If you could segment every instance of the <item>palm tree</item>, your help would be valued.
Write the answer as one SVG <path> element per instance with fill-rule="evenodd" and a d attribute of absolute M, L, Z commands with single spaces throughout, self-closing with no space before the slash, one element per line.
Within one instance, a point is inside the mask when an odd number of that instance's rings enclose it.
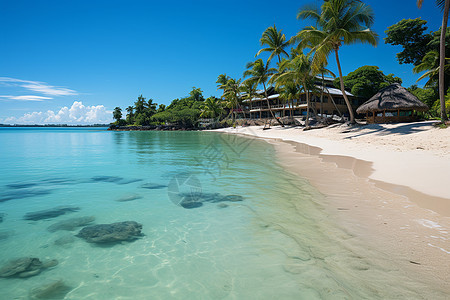
<path fill-rule="evenodd" d="M 300 31 L 291 41 L 300 41 L 298 48 L 312 46 L 311 52 L 314 52 L 313 63 L 314 68 L 317 73 L 321 66 L 326 64 L 327 59 L 331 52 L 334 52 L 339 73 L 340 83 L 340 87 L 350 115 L 350 124 L 355 122 L 353 110 L 346 94 L 343 81 L 342 71 L 339 59 L 339 50 L 342 45 L 354 44 L 358 42 L 363 43 L 368 43 L 376 47 L 378 40 L 378 35 L 369 29 L 374 21 L 374 17 L 372 9 L 367 5 L 360 1 L 350 0 L 329 0 L 324 2 L 320 8 L 309 6 L 304 7 L 297 15 L 297 19 L 311 19 L 316 22 L 316 26 L 309 26 Z"/>
<path fill-rule="evenodd" d="M 200 107 L 201 111 L 200 117 L 220 118 L 223 110 L 220 99 L 217 98 L 212 96 L 212 97 L 207 98 Z"/>
<path fill-rule="evenodd" d="M 269 68 L 267 63 L 265 65 L 262 59 L 258 59 L 253 62 L 249 62 L 246 66 L 247 70 L 244 73 L 244 77 L 251 77 L 246 80 L 255 83 L 258 87 L 258 85 L 262 84 L 264 88 L 264 94 L 267 102 L 268 108 L 273 118 L 284 128 L 284 125 L 279 119 L 275 117 L 271 108 L 267 92 L 266 84 L 271 76 L 276 72 L 276 68 Z"/>
<path fill-rule="evenodd" d="M 307 113 L 305 125 L 307 128 L 309 125 L 310 99 L 310 92 L 315 89 L 315 75 L 313 72 L 311 55 L 306 55 L 301 53 L 291 59 L 284 59 L 279 65 L 280 72 L 271 78 L 271 82 L 276 82 L 277 85 L 284 85 L 293 84 L 299 87 L 303 90 L 306 95 L 307 109 Z"/>
<path fill-rule="evenodd" d="M 127 113 L 128 112 L 127 117 L 127 121 L 130 125 L 131 124 L 133 123 L 134 111 L 134 107 L 132 106 L 128 106 L 126 109 Z"/>
<path fill-rule="evenodd" d="M 223 93 L 222 98 L 224 99 L 226 107 L 230 108 L 230 113 L 232 116 L 234 121 L 236 113 L 237 108 L 240 106 L 241 102 L 240 91 L 241 79 L 236 80 L 230 77 L 225 74 L 222 74 L 218 76 L 216 83 L 218 83 L 218 89 L 222 89 Z"/>
<path fill-rule="evenodd" d="M 437 50 L 432 50 L 427 52 L 423 58 L 421 63 L 413 68 L 413 73 L 420 73 L 426 71 L 417 81 L 419 81 L 427 77 L 430 78 L 425 85 L 427 87 L 433 85 L 439 81 L 439 54 Z M 446 66 L 447 68 L 450 66 Z"/>
<path fill-rule="evenodd" d="M 113 112 L 113 118 L 116 120 L 117 124 L 122 117 L 122 109 L 119 107 L 115 107 L 114 111 Z"/>
<path fill-rule="evenodd" d="M 259 95 L 257 92 L 257 86 L 256 82 L 248 81 L 247 80 L 243 82 L 240 87 L 240 91 L 244 93 L 243 98 L 249 100 L 250 106 L 250 110 L 252 110 L 252 99 L 258 97 Z M 251 114 L 250 117 L 251 119 Z"/>
<path fill-rule="evenodd" d="M 284 83 L 284 84 L 276 82 L 276 87 L 279 92 L 280 96 L 280 97 L 283 101 L 288 103 L 289 109 L 289 117 L 292 117 L 293 100 L 295 99 L 299 99 L 300 97 L 300 87 L 297 85 L 291 82 Z"/>
<path fill-rule="evenodd" d="M 271 53 L 267 61 L 268 65 L 272 59 L 276 55 L 278 58 L 278 63 L 282 62 L 280 56 L 284 54 L 284 55 L 289 56 L 287 52 L 283 49 L 289 45 L 289 41 L 286 41 L 285 35 L 281 33 L 282 30 L 278 31 L 275 25 L 273 27 L 269 27 L 264 31 L 260 40 L 261 46 L 267 45 L 267 47 L 260 50 L 258 52 L 255 56 L 259 56 L 263 52 L 271 52 Z"/>
<path fill-rule="evenodd" d="M 446 112 L 445 103 L 445 92 L 446 92 L 444 87 L 445 83 L 445 40 L 448 18 L 449 16 L 450 0 L 436 0 L 436 4 L 443 10 L 443 17 L 441 29 L 440 43 L 439 62 L 439 94 L 441 110 L 441 121 L 444 122 L 448 120 Z M 423 0 L 418 0 L 417 3 L 420 9 L 421 5 L 422 7 Z"/>
<path fill-rule="evenodd" d="M 141 94 L 136 101 L 135 104 L 136 115 L 143 113 L 145 111 L 146 101 L 145 103 L 145 99 Z"/>

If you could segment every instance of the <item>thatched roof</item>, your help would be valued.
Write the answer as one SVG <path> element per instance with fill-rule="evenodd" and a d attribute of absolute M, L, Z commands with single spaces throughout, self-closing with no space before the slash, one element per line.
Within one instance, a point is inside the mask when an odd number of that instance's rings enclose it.
<path fill-rule="evenodd" d="M 366 113 L 370 111 L 397 110 L 407 110 L 426 111 L 429 109 L 427 105 L 422 102 L 414 95 L 407 90 L 399 84 L 396 83 L 382 89 L 376 94 L 363 104 L 357 109 L 357 113 Z"/>

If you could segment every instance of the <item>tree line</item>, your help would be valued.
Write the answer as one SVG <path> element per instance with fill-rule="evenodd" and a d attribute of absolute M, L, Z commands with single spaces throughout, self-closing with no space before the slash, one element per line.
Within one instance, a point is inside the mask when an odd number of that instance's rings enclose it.
<path fill-rule="evenodd" d="M 121 119 L 121 109 L 117 107 L 114 111 L 115 123 L 142 125 L 170 123 L 185 126 L 194 126 L 199 117 L 220 119 L 225 118 L 234 120 L 239 113 L 243 111 L 243 101 L 257 97 L 265 98 L 271 116 L 283 126 L 282 122 L 274 116 L 268 96 L 268 87 L 273 85 L 288 106 L 293 105 L 292 100 L 299 99 L 302 94 L 306 94 L 307 110 L 306 123 L 309 119 L 310 94 L 316 91 L 316 79 L 328 75 L 336 77 L 334 84 L 341 90 L 348 109 L 350 124 L 355 122 L 354 112 L 345 90 L 351 91 L 355 96 L 366 99 L 372 96 L 380 89 L 395 82 L 402 83 L 401 79 L 391 74 L 386 75 L 376 66 L 363 66 L 343 77 L 339 53 L 342 46 L 358 43 L 365 43 L 376 46 L 378 42 L 378 35 L 371 28 L 374 22 L 374 14 L 370 6 L 358 0 L 328 0 L 319 5 L 306 5 L 299 10 L 297 20 L 310 20 L 313 25 L 307 26 L 289 39 L 274 25 L 265 30 L 260 39 L 261 49 L 256 53 L 255 58 L 266 52 L 270 55 L 265 61 L 260 58 L 248 63 L 242 78 L 233 78 L 224 74 L 219 75 L 216 81 L 218 89 L 222 91 L 221 98 L 211 97 L 204 99 L 200 89 L 194 87 L 188 97 L 173 100 L 168 107 L 154 103 L 152 99 L 146 101 L 140 96 L 133 106 L 128 107 L 125 121 Z M 418 79 L 429 78 L 422 90 L 416 84 L 408 89 L 431 107 L 430 116 L 440 115 L 442 121 L 447 120 L 446 105 L 450 106 L 449 76 L 450 69 L 446 63 L 441 68 L 442 60 L 445 56 L 446 42 L 450 39 L 445 20 L 448 16 L 448 8 L 450 0 L 437 0 L 437 4 L 444 10 L 443 30 L 427 33 L 426 21 L 421 19 L 403 20 L 389 27 L 386 31 L 385 43 L 402 46 L 404 50 L 396 55 L 400 64 L 413 64 L 415 73 L 426 72 Z M 330 56 L 334 56 L 337 66 L 338 75 L 327 69 Z M 257 92 L 257 88 L 262 88 L 262 94 Z M 423 1 L 418 1 L 419 7 Z"/>

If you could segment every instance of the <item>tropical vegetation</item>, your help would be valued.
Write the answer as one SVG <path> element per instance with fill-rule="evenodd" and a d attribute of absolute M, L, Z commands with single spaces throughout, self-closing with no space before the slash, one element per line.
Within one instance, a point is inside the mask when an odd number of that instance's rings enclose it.
<path fill-rule="evenodd" d="M 140 95 L 134 103 L 126 108 L 126 117 L 122 120 L 122 110 L 119 106 L 114 109 L 113 115 L 116 125 L 156 126 L 161 125 L 173 125 L 183 128 L 197 128 L 203 123 L 209 120 L 210 124 L 224 123 L 229 125 L 247 117 L 246 111 L 251 108 L 255 99 L 266 101 L 269 116 L 282 126 L 284 122 L 279 115 L 275 115 L 269 96 L 274 91 L 279 94 L 282 105 L 288 106 L 291 118 L 294 101 L 306 96 L 306 114 L 305 125 L 308 126 L 311 117 L 323 118 L 324 75 L 334 76 L 334 84 L 341 92 L 348 110 L 350 124 L 356 122 L 353 108 L 347 96 L 347 91 L 360 99 L 367 99 L 383 88 L 393 83 L 402 83 L 401 79 L 392 74 L 385 75 L 377 66 L 362 66 L 344 76 L 342 72 L 339 53 L 343 46 L 361 43 L 377 46 L 378 36 L 371 28 L 374 23 L 374 14 L 370 6 L 358 0 L 328 0 L 319 5 L 305 5 L 298 12 L 297 19 L 312 22 L 289 39 L 274 25 L 264 30 L 259 40 L 261 48 L 255 55 L 257 59 L 246 64 L 242 78 L 231 77 L 224 73 L 216 78 L 217 89 L 222 92 L 219 98 L 212 96 L 205 99 L 201 89 L 194 87 L 185 98 L 175 99 L 167 106 L 155 102 Z M 442 30 L 427 32 L 427 20 L 417 19 L 402 20 L 386 29 L 385 43 L 402 46 L 403 50 L 397 54 L 397 59 L 400 64 L 413 64 L 415 73 L 422 73 L 418 80 L 428 78 L 423 88 L 414 85 L 407 89 L 432 109 L 424 117 L 435 117 L 439 115 L 445 122 L 450 96 L 450 49 L 445 47 L 450 41 L 450 32 L 446 27 L 446 22 L 450 0 L 437 0 L 436 4 L 443 9 Z M 331 54 L 336 61 L 338 78 L 327 67 Z M 319 114 L 316 106 L 311 106 L 312 95 L 320 95 L 321 106 Z M 339 114 L 336 104 L 330 94 L 328 94 Z M 322 77 L 322 89 L 318 88 L 320 79 Z M 423 1 L 418 0 L 419 7 Z M 267 58 L 263 59 L 263 53 Z"/>

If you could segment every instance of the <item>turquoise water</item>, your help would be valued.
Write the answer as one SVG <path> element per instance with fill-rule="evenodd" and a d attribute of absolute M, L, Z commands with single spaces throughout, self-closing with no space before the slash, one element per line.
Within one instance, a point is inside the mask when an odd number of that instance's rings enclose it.
<path fill-rule="evenodd" d="M 401 271 L 385 262 L 373 251 L 351 241 L 353 237 L 330 222 L 323 208 L 326 199 L 305 181 L 285 172 L 274 160 L 274 148 L 264 141 L 206 132 L 110 132 L 102 128 L 1 128 L 0 133 L 0 213 L 5 214 L 0 229 L 0 267 L 12 259 L 23 257 L 37 257 L 42 260 L 57 259 L 59 264 L 30 278 L 0 278 L 0 299 L 27 299 L 33 289 L 61 279 L 68 288 L 54 297 L 69 299 L 303 299 L 421 298 L 426 292 L 438 299 L 442 294 L 424 290 L 424 285 L 412 281 Z M 98 225 L 131 220 L 143 224 L 142 237 L 134 241 L 103 245 L 91 243 L 75 236 L 82 227 L 69 231 L 50 232 L 47 228 L 59 221 L 92 215 Z M 75 207 L 79 210 L 43 220 L 24 220 L 25 214 L 61 206 Z M 190 195 L 196 204 L 180 202 L 185 195 Z M 66 243 L 55 243 L 62 238 Z"/>

